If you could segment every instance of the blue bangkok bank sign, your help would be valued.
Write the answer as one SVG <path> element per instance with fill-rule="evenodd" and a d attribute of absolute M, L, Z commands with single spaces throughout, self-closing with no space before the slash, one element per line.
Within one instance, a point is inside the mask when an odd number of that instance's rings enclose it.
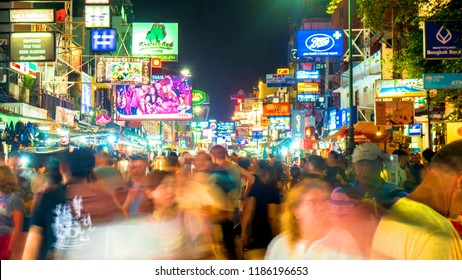
<path fill-rule="evenodd" d="M 331 56 L 334 57 L 343 56 L 343 30 L 299 30 L 296 35 L 297 45 L 297 57 L 327 57 Z"/>

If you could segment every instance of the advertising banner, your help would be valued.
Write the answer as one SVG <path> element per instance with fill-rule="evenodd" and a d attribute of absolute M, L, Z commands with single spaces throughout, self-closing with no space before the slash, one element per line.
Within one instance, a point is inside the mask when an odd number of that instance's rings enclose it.
<path fill-rule="evenodd" d="M 424 58 L 428 60 L 458 59 L 462 59 L 462 32 L 454 30 L 458 27 L 460 31 L 460 21 L 456 26 L 456 22 L 444 21 L 439 22 L 433 21 L 426 21 L 424 27 Z M 447 28 L 447 26 L 454 26 L 454 28 Z"/>
<path fill-rule="evenodd" d="M 290 128 L 290 117 L 271 117 L 270 120 L 270 124 L 269 129 L 274 130 L 289 130 Z"/>
<path fill-rule="evenodd" d="M 315 102 L 319 99 L 320 95 L 318 94 L 297 94 L 296 97 L 296 101 L 299 102 Z"/>
<path fill-rule="evenodd" d="M 33 78 L 35 79 L 37 75 L 37 65 L 36 63 L 28 62 L 22 62 L 24 63 L 18 62 L 11 62 L 10 64 L 10 68 L 20 73 L 25 75 L 29 75 Z"/>
<path fill-rule="evenodd" d="M 92 78 L 89 74 L 82 73 L 81 95 L 81 112 L 83 115 L 88 114 L 89 110 L 93 107 L 93 99 L 92 82 Z"/>
<path fill-rule="evenodd" d="M 336 110 L 338 109 L 331 110 L 329 116 L 330 117 L 329 124 L 329 129 L 332 130 L 337 130 L 341 128 L 341 127 L 345 125 L 349 125 L 351 120 L 355 125 L 358 121 L 358 113 L 357 106 L 352 106 L 353 112 L 352 117 L 350 117 L 350 113 L 349 108 Z"/>
<path fill-rule="evenodd" d="M 105 4 L 109 5 L 110 4 L 110 0 L 85 0 L 85 4 Z"/>
<path fill-rule="evenodd" d="M 421 136 L 422 132 L 421 133 L 422 128 L 422 124 L 418 123 L 414 124 L 412 124 L 408 126 L 408 135 L 411 136 Z"/>
<path fill-rule="evenodd" d="M 142 56 L 157 57 L 162 59 L 162 61 L 171 62 L 178 62 L 178 23 L 132 23 L 133 36 L 132 37 L 132 56 Z"/>
<path fill-rule="evenodd" d="M 297 32 L 296 36 L 297 46 L 297 57 L 338 57 L 343 56 L 343 30 L 301 30 Z"/>
<path fill-rule="evenodd" d="M 150 58 L 123 57 L 96 56 L 96 83 L 128 84 L 136 84 L 149 85 L 151 82 L 151 62 Z"/>
<path fill-rule="evenodd" d="M 426 92 L 423 88 L 423 79 L 391 79 L 387 80 L 375 80 L 376 96 L 378 98 L 392 98 L 415 97 L 426 97 Z"/>
<path fill-rule="evenodd" d="M 269 87 L 288 87 L 292 85 L 294 80 L 292 79 L 292 75 L 290 74 L 266 74 L 266 86 Z"/>
<path fill-rule="evenodd" d="M 151 85 L 144 85 L 140 86 L 130 85 L 122 85 L 116 86 L 117 112 L 117 120 L 192 120 L 192 107 L 191 86 L 189 77 L 178 75 L 153 75 Z"/>
<path fill-rule="evenodd" d="M 276 116 L 290 116 L 290 103 L 271 103 L 267 104 L 264 104 L 263 109 L 263 116 L 269 117 Z"/>
<path fill-rule="evenodd" d="M 85 6 L 85 27 L 88 28 L 109 28 L 110 26 L 111 19 L 110 14 L 110 6 L 108 5 L 96 6 L 98 5 L 92 6 L 94 5 L 90 6 Z"/>
<path fill-rule="evenodd" d="M 91 51 L 95 52 L 112 51 L 116 51 L 117 43 L 117 34 L 116 29 L 111 28 L 109 29 L 92 29 L 91 32 Z"/>
<path fill-rule="evenodd" d="M 74 127 L 74 115 L 75 115 L 74 111 L 71 110 L 63 107 L 57 106 L 56 107 L 55 121 L 58 123 L 67 125 L 72 127 L 73 125 Z"/>
<path fill-rule="evenodd" d="M 412 101 L 389 101 L 385 102 L 375 102 L 375 125 L 400 125 L 413 124 L 415 112 L 414 105 Z"/>
<path fill-rule="evenodd" d="M 293 110 L 292 113 L 292 138 L 295 140 L 300 140 L 304 139 L 305 127 L 305 110 Z"/>
<path fill-rule="evenodd" d="M 218 136 L 222 136 L 228 134 L 234 133 L 234 122 L 217 122 L 217 134 Z"/>
<path fill-rule="evenodd" d="M 54 32 L 28 32 L 22 33 L 11 33 L 10 42 L 10 57 L 11 61 L 18 62 L 52 62 L 56 60 L 56 41 Z"/>
<path fill-rule="evenodd" d="M 296 81 L 313 80 L 320 79 L 320 70 L 297 70 L 295 74 L 295 79 Z"/>
<path fill-rule="evenodd" d="M 433 74 L 423 74 L 423 87 L 426 89 L 445 89 L 458 88 L 462 88 L 462 73 L 437 73 Z"/>
<path fill-rule="evenodd" d="M 10 22 L 13 23 L 55 23 L 55 13 L 53 9 L 10 9 Z"/>
<path fill-rule="evenodd" d="M 319 92 L 319 84 L 315 83 L 306 83 L 301 82 L 297 83 L 297 91 L 300 92 Z"/>

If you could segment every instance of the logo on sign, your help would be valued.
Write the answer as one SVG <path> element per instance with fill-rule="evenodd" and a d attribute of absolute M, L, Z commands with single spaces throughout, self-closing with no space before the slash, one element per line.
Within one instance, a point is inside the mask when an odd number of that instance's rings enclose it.
<path fill-rule="evenodd" d="M 441 27 L 438 31 L 436 35 L 436 39 L 443 44 L 445 44 L 449 42 L 452 38 L 452 33 L 448 30 L 441 26 Z M 446 31 L 445 34 L 443 34 L 443 31 Z"/>
<path fill-rule="evenodd" d="M 334 39 L 330 36 L 326 34 L 315 34 L 308 37 L 305 42 L 306 47 L 310 50 L 314 52 L 324 52 L 328 51 L 334 47 L 335 43 Z"/>

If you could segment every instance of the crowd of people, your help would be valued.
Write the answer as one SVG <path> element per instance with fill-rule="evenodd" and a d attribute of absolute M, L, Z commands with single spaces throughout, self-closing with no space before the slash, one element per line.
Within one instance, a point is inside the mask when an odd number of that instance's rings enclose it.
<path fill-rule="evenodd" d="M 0 168 L 0 259 L 225 259 L 229 260 L 280 259 L 356 260 L 379 259 L 462 259 L 461 223 L 462 205 L 462 141 L 454 141 L 435 153 L 428 151 L 410 156 L 405 151 L 395 151 L 402 170 L 398 184 L 388 183 L 384 172 L 384 154 L 374 143 L 364 143 L 355 148 L 349 165 L 337 152 L 330 152 L 327 158 L 316 155 L 307 155 L 289 164 L 277 158 L 261 159 L 230 155 L 225 147 L 218 145 L 194 155 L 188 152 L 167 154 L 162 165 L 149 162 L 146 155 L 138 154 L 112 159 L 107 153 L 79 147 L 60 158 L 51 157 L 31 170 L 20 170 L 17 155 L 13 154 Z"/>

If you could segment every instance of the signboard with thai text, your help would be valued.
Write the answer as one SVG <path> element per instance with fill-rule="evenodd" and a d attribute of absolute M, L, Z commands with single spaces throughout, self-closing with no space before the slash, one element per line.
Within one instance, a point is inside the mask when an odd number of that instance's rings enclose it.
<path fill-rule="evenodd" d="M 268 116 L 266 117 L 273 116 L 290 116 L 290 103 L 268 103 L 270 104 L 265 104 L 263 107 L 263 116 Z"/>

